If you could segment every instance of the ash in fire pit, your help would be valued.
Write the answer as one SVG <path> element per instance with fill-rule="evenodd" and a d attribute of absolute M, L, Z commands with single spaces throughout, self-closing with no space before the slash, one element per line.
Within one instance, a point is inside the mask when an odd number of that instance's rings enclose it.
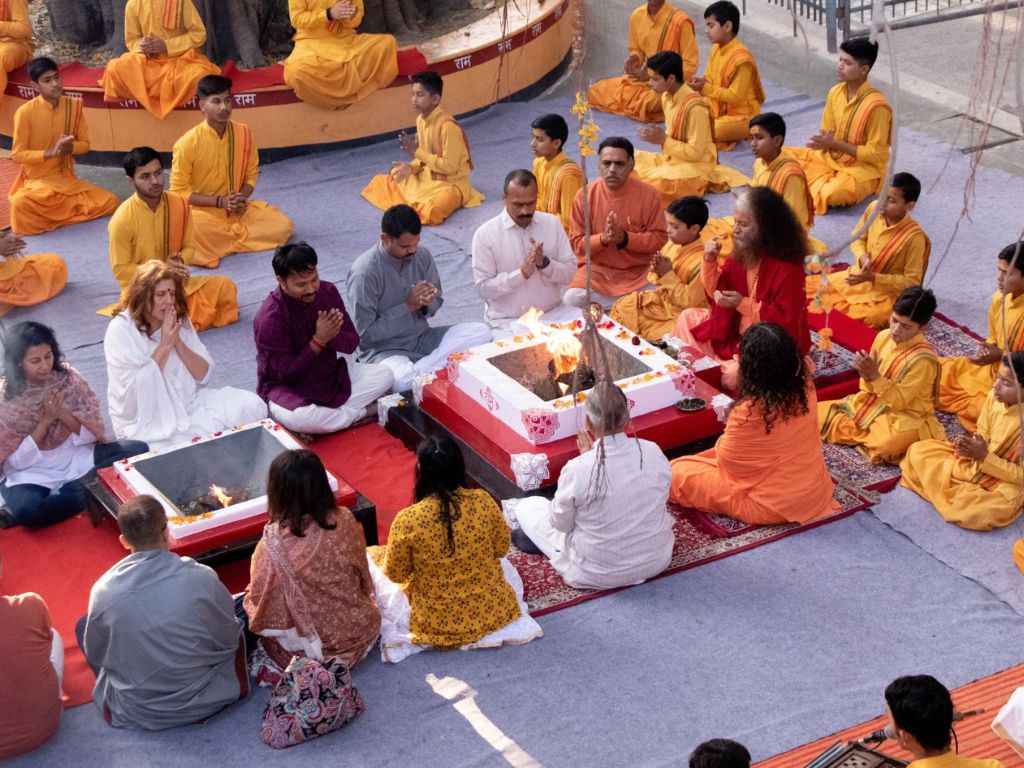
<path fill-rule="evenodd" d="M 218 511 L 231 505 L 247 501 L 255 495 L 259 495 L 257 488 L 251 487 L 243 488 L 239 487 L 225 488 L 212 484 L 205 492 L 201 492 L 197 495 L 184 495 L 175 501 L 176 506 L 181 510 L 184 516 L 197 516 Z"/>

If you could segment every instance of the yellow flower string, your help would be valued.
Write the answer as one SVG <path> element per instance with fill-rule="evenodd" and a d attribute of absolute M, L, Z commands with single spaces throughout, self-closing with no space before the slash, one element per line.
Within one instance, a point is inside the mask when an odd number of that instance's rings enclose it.
<path fill-rule="evenodd" d="M 599 127 L 593 122 L 592 114 L 584 93 L 581 91 L 576 93 L 576 102 L 571 108 L 571 112 L 576 115 L 580 123 L 578 146 L 583 157 L 591 156 L 597 154 L 594 145 L 597 140 Z"/>
<path fill-rule="evenodd" d="M 829 326 L 830 313 L 833 307 L 833 294 L 828 281 L 828 264 L 823 262 L 819 254 L 815 254 L 809 258 L 806 266 L 809 273 L 814 274 L 820 274 L 820 279 L 817 284 L 817 288 L 808 308 L 811 312 L 826 314 L 824 326 L 819 332 L 819 340 L 816 346 L 822 351 L 827 352 L 831 350 L 833 346 L 832 341 L 833 331 Z"/>

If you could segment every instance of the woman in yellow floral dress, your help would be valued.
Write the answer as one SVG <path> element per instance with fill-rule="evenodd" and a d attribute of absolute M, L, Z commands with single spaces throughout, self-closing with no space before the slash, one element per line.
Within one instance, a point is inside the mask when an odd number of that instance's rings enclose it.
<path fill-rule="evenodd" d="M 486 491 L 466 488 L 463 456 L 452 439 L 445 436 L 430 436 L 418 447 L 415 491 L 416 503 L 399 512 L 392 525 L 384 557 L 371 557 L 371 571 L 382 616 L 382 657 L 393 662 L 426 648 L 491 647 L 509 643 L 524 643 L 542 635 L 541 629 L 528 614 L 522 598 L 522 581 L 504 557 L 510 546 L 510 530 L 497 504 Z"/>

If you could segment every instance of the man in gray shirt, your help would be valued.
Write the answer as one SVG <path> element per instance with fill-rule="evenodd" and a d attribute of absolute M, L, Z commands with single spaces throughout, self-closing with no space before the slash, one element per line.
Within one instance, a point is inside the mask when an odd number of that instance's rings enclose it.
<path fill-rule="evenodd" d="M 92 588 L 88 614 L 80 625 L 80 645 L 97 678 L 92 697 L 113 726 L 159 730 L 204 720 L 249 692 L 240 620 L 236 617 L 232 597 L 211 568 L 168 551 L 166 514 L 158 501 L 150 496 L 138 496 L 121 506 L 118 515 L 121 543 L 131 552 L 102 576 Z"/>
<path fill-rule="evenodd" d="M 419 247 L 421 224 L 418 214 L 408 205 L 401 204 L 390 207 L 382 217 L 380 242 L 357 258 L 347 276 L 347 296 L 354 323 L 360 338 L 359 362 L 380 363 L 390 367 L 395 377 L 394 390 L 400 392 L 410 389 L 415 376 L 432 372 L 444 366 L 450 353 L 491 342 L 491 329 L 485 323 L 464 323 L 451 326 L 430 326 L 428 321 L 441 307 L 443 300 L 439 274 L 429 250 Z"/>

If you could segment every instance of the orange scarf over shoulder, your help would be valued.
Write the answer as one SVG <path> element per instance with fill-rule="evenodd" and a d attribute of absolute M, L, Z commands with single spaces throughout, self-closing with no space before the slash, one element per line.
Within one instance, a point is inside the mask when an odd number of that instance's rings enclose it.
<path fill-rule="evenodd" d="M 184 22 L 183 18 L 184 12 L 184 4 L 185 0 L 165 0 L 165 4 L 164 11 L 161 23 L 166 30 L 174 30 L 184 27 Z"/>
<path fill-rule="evenodd" d="M 857 145 L 862 144 L 865 138 L 868 123 L 870 117 L 876 109 L 885 109 L 891 112 L 891 108 L 881 93 L 873 87 L 869 87 L 851 103 L 852 108 L 849 118 L 845 125 L 839 125 L 835 135 L 837 139 Z M 856 157 L 844 153 L 839 150 L 830 150 L 834 159 L 841 160 L 847 165 L 853 165 L 856 161 Z M 887 142 L 891 144 L 891 121 L 890 132 Z"/>

